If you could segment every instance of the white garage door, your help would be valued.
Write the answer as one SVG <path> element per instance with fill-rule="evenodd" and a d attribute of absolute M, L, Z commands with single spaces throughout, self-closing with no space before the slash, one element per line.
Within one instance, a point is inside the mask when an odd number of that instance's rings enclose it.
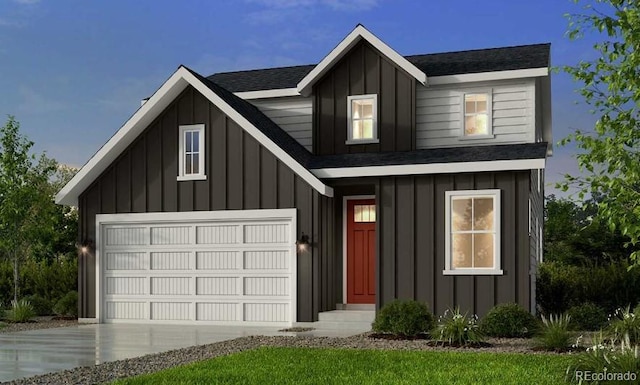
<path fill-rule="evenodd" d="M 295 320 L 295 275 L 296 269 L 295 238 L 295 209 L 204 212 L 98 215 L 96 220 L 99 233 L 97 241 L 98 279 L 98 318 L 103 322 L 135 322 L 291 325 Z"/>

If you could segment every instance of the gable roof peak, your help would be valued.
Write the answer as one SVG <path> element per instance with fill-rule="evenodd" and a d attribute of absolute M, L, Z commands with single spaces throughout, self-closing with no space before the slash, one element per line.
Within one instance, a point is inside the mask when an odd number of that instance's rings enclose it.
<path fill-rule="evenodd" d="M 362 40 L 365 40 L 394 63 L 416 79 L 420 84 L 426 84 L 427 79 L 426 74 L 409 61 L 386 44 L 359 23 L 354 29 L 297 84 L 297 90 L 301 95 L 306 96 L 310 95 L 313 85 L 325 74 L 357 44 Z"/>

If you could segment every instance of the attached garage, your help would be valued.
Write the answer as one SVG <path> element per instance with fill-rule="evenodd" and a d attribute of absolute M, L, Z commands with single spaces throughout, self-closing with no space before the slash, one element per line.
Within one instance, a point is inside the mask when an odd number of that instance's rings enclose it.
<path fill-rule="evenodd" d="M 208 323 L 213 324 L 289 325 L 296 321 L 296 209 L 277 209 L 273 210 L 216 211 L 173 213 L 104 214 L 96 216 L 97 317 L 100 322 Z"/>

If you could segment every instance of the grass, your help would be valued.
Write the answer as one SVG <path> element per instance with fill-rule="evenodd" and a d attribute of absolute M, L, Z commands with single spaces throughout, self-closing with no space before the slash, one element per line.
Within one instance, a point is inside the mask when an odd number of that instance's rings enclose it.
<path fill-rule="evenodd" d="M 421 383 L 437 384 L 519 384 L 523 382 L 542 385 L 562 383 L 570 357 L 558 355 L 532 355 L 497 353 L 401 351 L 262 347 L 258 349 L 204 361 L 151 374 L 118 381 L 113 384 L 291 384 L 413 384 Z"/>

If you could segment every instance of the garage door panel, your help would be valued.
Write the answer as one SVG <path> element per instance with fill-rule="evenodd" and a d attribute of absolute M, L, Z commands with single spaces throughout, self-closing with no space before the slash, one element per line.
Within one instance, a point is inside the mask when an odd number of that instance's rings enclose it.
<path fill-rule="evenodd" d="M 179 320 L 190 320 L 190 313 L 189 308 L 191 304 L 188 302 L 151 302 L 151 320 L 170 320 L 174 321 Z"/>
<path fill-rule="evenodd" d="M 162 227 L 151 227 L 151 245 L 186 245 L 191 243 L 191 239 L 190 236 L 192 227 L 188 226 L 164 226 Z"/>
<path fill-rule="evenodd" d="M 281 243 L 285 243 L 289 242 L 289 225 L 285 224 L 275 224 L 270 223 L 266 224 L 244 225 L 244 242 L 249 244 L 254 243 L 262 243 L 266 244 Z"/>
<path fill-rule="evenodd" d="M 106 301 L 106 319 L 120 319 L 139 320 L 147 318 L 146 309 L 148 304 L 144 302 L 118 302 Z"/>
<path fill-rule="evenodd" d="M 244 277 L 244 294 L 250 296 L 286 296 L 290 295 L 289 286 L 289 277 Z"/>
<path fill-rule="evenodd" d="M 240 321 L 238 309 L 240 307 L 239 303 L 208 302 L 207 302 L 198 302 L 196 305 L 196 320 L 201 321 Z"/>
<path fill-rule="evenodd" d="M 122 245 L 143 245 L 148 244 L 148 235 L 146 227 L 129 227 L 121 228 L 115 227 L 113 228 L 108 228 L 106 232 L 106 239 L 105 241 L 106 245 L 115 245 L 113 246 Z"/>
<path fill-rule="evenodd" d="M 190 266 L 191 252 L 151 252 L 150 255 L 151 266 L 151 270 L 189 270 Z"/>
<path fill-rule="evenodd" d="M 114 322 L 221 323 L 288 324 L 295 319 L 295 271 L 295 211 L 290 209 L 280 210 L 266 210 L 272 217 L 266 219 L 259 216 L 264 210 L 255 210 L 256 218 L 249 218 L 246 212 L 238 212 L 239 218 L 234 218 L 235 213 L 223 212 L 220 220 L 213 219 L 219 212 L 190 213 L 186 216 L 201 218 L 189 221 L 176 219 L 174 214 L 118 214 L 104 215 L 109 221 L 96 221 L 100 229 L 100 240 L 97 244 L 101 275 L 99 293 L 103 309 L 99 311 L 103 321 Z"/>
<path fill-rule="evenodd" d="M 191 277 L 151 277 L 151 295 L 187 295 L 192 294 L 191 289 Z"/>
<path fill-rule="evenodd" d="M 229 244 L 237 244 L 239 241 L 238 233 L 239 229 L 239 225 L 211 225 L 207 226 L 196 226 L 196 244 L 214 244 L 218 245 Z"/>
<path fill-rule="evenodd" d="M 120 252 L 116 253 L 106 253 L 106 270 L 143 270 L 147 269 L 145 261 L 145 252 Z"/>
<path fill-rule="evenodd" d="M 198 251 L 196 254 L 196 269 L 201 270 L 233 270 L 241 268 L 240 259 L 240 252 L 236 251 Z"/>
<path fill-rule="evenodd" d="M 289 316 L 289 304 L 283 303 L 244 303 L 244 321 L 253 322 L 284 322 L 288 320 Z"/>
<path fill-rule="evenodd" d="M 238 282 L 240 281 L 240 277 L 198 277 L 196 280 L 196 294 L 199 295 L 228 296 L 241 294 L 238 289 Z"/>
<path fill-rule="evenodd" d="M 251 270 L 285 270 L 289 269 L 289 252 L 285 250 L 261 250 L 259 251 L 248 251 L 244 252 L 244 268 Z"/>
<path fill-rule="evenodd" d="M 106 295 L 143 295 L 147 293 L 146 286 L 147 288 L 147 279 L 144 277 L 106 277 Z"/>

